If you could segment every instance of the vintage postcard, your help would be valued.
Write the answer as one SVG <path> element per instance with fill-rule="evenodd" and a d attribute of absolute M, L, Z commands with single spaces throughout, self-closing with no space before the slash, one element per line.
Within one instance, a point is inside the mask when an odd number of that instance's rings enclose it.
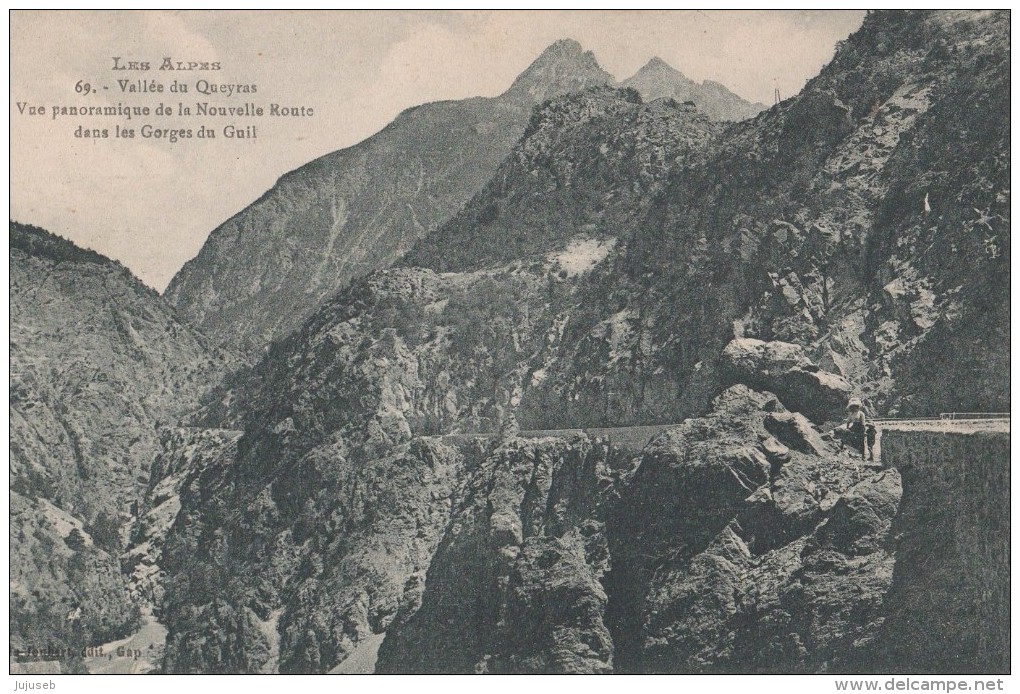
<path fill-rule="evenodd" d="M 1010 11 L 23 11 L 10 12 L 9 667 L 17 689 L 40 688 L 60 674 L 811 674 L 845 689 L 1002 689 L 1010 662 Z M 682 684 L 708 691 L 710 678 Z"/>

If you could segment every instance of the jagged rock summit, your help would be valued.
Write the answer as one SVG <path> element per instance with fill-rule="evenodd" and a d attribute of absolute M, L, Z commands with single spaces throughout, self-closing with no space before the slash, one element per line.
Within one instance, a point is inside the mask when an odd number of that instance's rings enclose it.
<path fill-rule="evenodd" d="M 753 117 L 767 108 L 764 104 L 747 102 L 718 82 L 706 80 L 698 84 L 657 56 L 650 59 L 636 74 L 620 83 L 624 87 L 631 87 L 637 90 L 646 101 L 661 98 L 672 98 L 680 102 L 691 101 L 711 119 L 723 121 L 738 121 Z"/>
<path fill-rule="evenodd" d="M 577 41 L 570 39 L 562 39 L 552 44 L 523 72 L 519 75 L 505 94 L 524 97 L 532 103 L 537 104 L 555 96 L 585 89 L 589 87 L 610 84 L 614 81 L 612 76 L 599 65 L 593 53 L 585 50 Z"/>

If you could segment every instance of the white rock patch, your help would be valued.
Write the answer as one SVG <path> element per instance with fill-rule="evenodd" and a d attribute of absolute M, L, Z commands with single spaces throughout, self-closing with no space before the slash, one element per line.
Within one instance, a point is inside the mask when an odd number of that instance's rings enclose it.
<path fill-rule="evenodd" d="M 602 239 L 581 238 L 571 240 L 565 249 L 549 256 L 549 261 L 557 263 L 572 277 L 588 271 L 607 257 L 609 253 L 617 243 L 617 239 Z"/>

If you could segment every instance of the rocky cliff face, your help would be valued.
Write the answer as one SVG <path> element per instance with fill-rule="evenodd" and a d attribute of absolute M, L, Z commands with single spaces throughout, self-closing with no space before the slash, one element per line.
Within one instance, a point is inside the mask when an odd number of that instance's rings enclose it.
<path fill-rule="evenodd" d="M 167 573 L 160 613 L 170 629 L 164 666 L 167 671 L 324 672 L 369 653 L 373 668 L 382 672 L 812 671 L 841 668 L 882 623 L 880 607 L 892 577 L 892 555 L 883 544 L 899 500 L 899 475 L 862 469 L 804 422 L 800 427 L 780 426 L 793 417 L 774 396 L 735 386 L 719 396 L 711 413 L 664 434 L 635 459 L 604 442 L 580 436 L 570 439 L 411 437 L 385 447 L 378 429 L 361 445 L 336 431 L 314 449 L 277 467 L 259 468 L 259 454 L 241 439 L 237 452 L 213 464 L 194 465 L 181 487 L 179 513 L 162 545 L 162 565 Z M 752 663 L 745 658 L 751 643 L 771 649 Z"/>
<path fill-rule="evenodd" d="M 735 337 L 798 343 L 821 369 L 841 376 L 884 412 L 927 414 L 941 410 L 1002 409 L 1009 403 L 1002 374 L 1008 349 L 1003 310 L 1007 304 L 1009 240 L 1008 183 L 1005 94 L 1008 33 L 1001 14 L 939 13 L 873 14 L 804 92 L 750 121 L 733 124 L 703 151 L 704 163 L 674 167 L 651 212 L 625 230 L 614 252 L 585 282 L 593 307 L 576 309 L 566 330 L 570 341 L 583 346 L 544 380 L 542 402 L 580 403 L 572 418 L 600 411 L 619 421 L 654 421 L 667 412 L 697 412 L 705 407 L 723 347 Z M 456 256 L 457 250 L 438 247 L 431 257 Z M 439 234 L 421 245 L 441 244 Z"/>
<path fill-rule="evenodd" d="M 605 358 L 605 352 L 621 353 L 632 345 L 629 322 L 614 316 L 618 309 L 603 300 L 617 243 L 640 218 L 645 193 L 657 191 L 677 167 L 694 166 L 718 128 L 688 108 L 664 102 L 640 105 L 632 91 L 598 90 L 556 100 L 537 110 L 531 127 L 490 185 L 466 207 L 464 213 L 411 255 L 450 273 L 408 266 L 374 274 L 328 301 L 301 329 L 272 349 L 267 359 L 228 382 L 196 423 L 248 429 L 272 421 L 276 446 L 294 455 L 338 425 L 353 437 L 366 426 L 395 442 L 408 435 L 497 430 L 512 414 L 531 428 L 634 422 L 643 413 L 634 411 L 620 422 L 602 407 L 605 368 L 620 368 L 619 380 L 628 378 L 626 362 Z M 569 392 L 549 392 L 545 380 L 591 368 L 573 381 Z M 514 222 L 530 213 L 537 221 L 543 213 L 550 222 L 543 227 Z M 470 226 L 489 209 L 497 210 L 481 226 Z M 602 200 L 599 211 L 587 206 L 589 200 Z M 612 146 L 595 147 L 604 134 Z M 663 407 L 659 418 L 677 417 Z M 589 411 L 580 418 L 572 417 L 587 406 Z"/>
<path fill-rule="evenodd" d="M 379 652 L 378 672 L 550 672 L 595 673 L 612 671 L 613 642 L 603 620 L 608 598 L 600 582 L 610 565 L 603 509 L 613 486 L 612 454 L 608 446 L 581 438 L 571 441 L 510 439 L 470 469 L 424 580 L 423 599 L 397 615 Z"/>
<path fill-rule="evenodd" d="M 12 552 L 18 556 L 12 576 L 12 643 L 18 648 L 60 641 L 102 643 L 130 624 L 132 611 L 117 562 L 123 543 L 124 524 L 132 502 L 142 494 L 159 442 L 158 430 L 198 403 L 199 395 L 225 368 L 227 361 L 207 348 L 203 339 L 176 319 L 173 310 L 117 263 L 44 231 L 12 222 L 10 226 L 11 388 L 10 407 L 12 518 Z"/>
<path fill-rule="evenodd" d="M 691 102 L 696 108 L 714 121 L 739 121 L 752 118 L 767 108 L 764 104 L 748 102 L 727 89 L 723 84 L 708 80 L 698 83 L 690 79 L 658 57 L 654 57 L 634 75 L 622 82 L 620 86 L 633 88 L 638 91 L 645 100 L 650 101 L 661 98 L 670 98 L 682 103 Z"/>
<path fill-rule="evenodd" d="M 892 579 L 893 557 L 884 544 L 901 495 L 898 473 L 863 469 L 816 435 L 810 425 L 799 429 L 774 426 L 788 415 L 777 398 L 738 385 L 721 393 L 707 417 L 690 420 L 651 443 L 622 493 L 610 549 L 614 569 L 608 585 L 612 598 L 610 626 L 617 648 L 617 671 L 680 672 L 791 672 L 846 671 L 850 657 L 874 636 L 881 619 L 883 597 Z"/>
<path fill-rule="evenodd" d="M 652 215 L 629 244 L 628 275 L 672 305 L 711 307 L 708 322 L 681 310 L 658 324 L 683 344 L 685 331 L 723 342 L 734 336 L 795 342 L 807 348 L 809 357 L 853 382 L 884 411 L 921 414 L 965 408 L 1001 409 L 1009 403 L 1003 380 L 990 375 L 1002 366 L 1008 344 L 1001 312 L 1008 303 L 1008 166 L 1004 158 L 1009 120 L 1004 99 L 1009 49 L 1005 16 L 997 13 L 876 13 L 844 43 L 831 64 L 796 97 L 727 131 L 707 165 L 694 175 L 674 178 Z"/>
<path fill-rule="evenodd" d="M 654 295 L 639 296 L 640 289 L 629 284 L 621 264 L 629 240 L 646 219 L 652 202 L 672 178 L 687 176 L 703 165 L 722 129 L 692 108 L 666 99 L 643 105 L 634 90 L 599 90 L 555 100 L 537 109 L 525 135 L 485 189 L 453 221 L 417 245 L 401 263 L 464 273 L 482 268 L 497 269 L 514 257 L 531 259 L 529 271 L 551 275 L 545 281 L 570 290 L 528 305 L 527 310 L 553 312 L 556 328 L 541 359 L 527 363 L 516 415 L 530 429 L 672 422 L 696 407 L 681 408 L 677 379 L 687 380 L 690 374 L 663 368 L 662 343 L 653 338 L 657 311 L 670 311 L 668 306 L 656 306 Z M 508 302 L 521 304 L 513 287 L 501 282 L 493 288 Z"/>
<path fill-rule="evenodd" d="M 550 97 L 613 81 L 575 41 L 553 43 L 500 97 L 431 103 L 409 109 L 378 134 L 355 146 L 326 155 L 286 175 L 260 199 L 213 231 L 197 257 L 187 263 L 171 282 L 165 295 L 186 319 L 206 332 L 219 344 L 225 344 L 254 359 L 268 343 L 298 327 L 318 305 L 355 279 L 394 262 L 417 241 L 445 222 L 487 181 L 523 131 L 533 107 Z"/>
<path fill-rule="evenodd" d="M 303 329 L 279 345 L 267 359 L 218 395 L 193 423 L 219 423 L 245 432 L 220 464 L 194 468 L 180 488 L 178 514 L 161 545 L 159 567 L 166 572 L 160 612 L 170 629 L 165 667 L 173 671 L 243 671 L 279 668 L 283 672 L 320 672 L 335 668 L 386 631 L 398 613 L 413 613 L 421 599 L 425 573 L 448 524 L 459 491 L 485 454 L 469 437 L 447 442 L 422 435 L 508 427 L 529 363 L 537 362 L 557 343 L 554 316 L 545 303 L 569 292 L 569 284 L 541 263 L 536 271 L 519 264 L 497 270 L 447 275 L 416 269 L 379 272 L 324 306 Z M 218 456 L 205 445 L 185 457 L 197 460 Z M 173 444 L 164 457 L 177 461 L 182 444 Z M 195 570 L 195 557 L 208 574 Z M 229 645 L 247 643 L 243 652 Z"/>
<path fill-rule="evenodd" d="M 537 112 L 527 136 L 492 181 L 450 224 L 419 243 L 404 261 L 443 270 L 470 269 L 584 239 L 585 234 L 617 240 L 580 282 L 564 328 L 564 351 L 524 393 L 519 417 L 537 427 L 666 422 L 703 410 L 724 376 L 723 348 L 735 338 L 798 344 L 821 371 L 842 378 L 883 413 L 926 414 L 944 410 L 1005 409 L 1009 398 L 1000 375 L 1008 358 L 1006 326 L 1009 237 L 1008 191 L 1006 81 L 1007 32 L 1001 14 L 873 14 L 804 92 L 767 112 L 719 132 L 696 118 L 676 119 L 665 102 L 612 110 L 590 96 L 554 103 Z M 565 136 L 543 134 L 543 124 L 556 134 L 559 123 L 567 124 Z M 621 124 L 630 122 L 631 138 L 617 136 Z M 644 119 L 658 124 L 656 128 L 633 127 Z M 629 197 L 625 180 L 642 192 Z"/>

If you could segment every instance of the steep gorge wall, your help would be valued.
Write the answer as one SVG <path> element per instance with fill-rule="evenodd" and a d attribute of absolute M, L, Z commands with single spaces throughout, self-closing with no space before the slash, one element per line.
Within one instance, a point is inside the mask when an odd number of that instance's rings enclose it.
<path fill-rule="evenodd" d="M 1010 467 L 1008 426 L 987 425 L 974 430 L 937 424 L 923 430 L 889 430 L 882 433 L 882 462 L 900 469 L 904 496 L 890 536 L 896 538 L 896 561 L 892 586 L 886 602 L 888 616 L 877 643 L 873 662 L 882 672 L 1008 672 L 1010 668 L 1010 567 Z"/>
<path fill-rule="evenodd" d="M 983 232 L 1008 228 L 1007 110 L 996 96 L 1008 91 L 1008 23 L 1001 14 L 955 25 L 952 16 L 902 14 L 872 18 L 805 94 L 713 138 L 677 105 L 628 102 L 626 93 L 593 92 L 548 104 L 549 128 L 531 133 L 457 223 L 438 228 L 401 267 L 371 274 L 338 294 L 255 366 L 217 391 L 195 424 L 244 430 L 231 465 L 211 468 L 181 500 L 186 515 L 167 542 L 167 671 L 256 671 L 319 672 L 378 651 L 379 671 L 810 672 L 940 669 L 927 653 L 956 653 L 955 670 L 978 669 L 992 630 L 952 600 L 998 581 L 998 566 L 937 542 L 967 528 L 986 539 L 987 522 L 958 520 L 955 506 L 976 503 L 954 483 L 916 494 L 911 512 L 896 522 L 902 486 L 897 470 L 869 471 L 811 425 L 841 411 L 850 392 L 872 398 L 883 412 L 907 414 L 935 406 L 958 410 L 999 401 L 971 383 L 940 397 L 945 353 L 966 354 L 953 371 L 968 374 L 973 361 L 998 389 L 1008 340 L 997 338 L 1010 255 Z M 628 467 L 561 443 L 516 440 L 474 457 L 458 453 L 481 431 L 606 426 L 679 422 Z M 932 571 L 976 566 L 990 573 L 972 586 Z M 677 130 L 711 139 L 712 147 L 665 148 Z M 556 119 L 607 115 L 568 132 Z M 944 50 L 927 53 L 933 35 L 945 39 Z"/>

